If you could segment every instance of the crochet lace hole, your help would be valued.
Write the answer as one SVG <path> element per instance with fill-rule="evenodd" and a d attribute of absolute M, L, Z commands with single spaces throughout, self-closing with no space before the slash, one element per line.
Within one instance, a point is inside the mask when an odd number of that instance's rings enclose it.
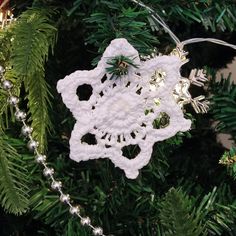
<path fill-rule="evenodd" d="M 167 75 L 165 71 L 162 69 L 160 68 L 156 70 L 151 77 L 150 84 L 157 88 L 158 87 L 162 86 L 164 82 Z"/>
<path fill-rule="evenodd" d="M 87 143 L 89 145 L 96 145 L 97 144 L 97 140 L 95 135 L 90 133 L 85 134 L 83 137 L 82 135 L 81 142 L 83 143 Z"/>
<path fill-rule="evenodd" d="M 101 81 L 103 84 L 107 79 L 106 75 L 105 77 L 104 75 L 103 78 L 102 77 Z"/>
<path fill-rule="evenodd" d="M 135 133 L 133 132 L 130 134 L 133 139 L 137 138 L 136 137 Z"/>
<path fill-rule="evenodd" d="M 87 84 L 83 84 L 83 85 L 78 86 L 77 91 L 77 93 L 76 93 L 80 101 L 88 101 L 90 98 L 93 92 L 93 89 L 91 85 Z"/>
<path fill-rule="evenodd" d="M 142 88 L 140 88 L 135 92 L 139 95 L 140 95 L 142 91 Z"/>
<path fill-rule="evenodd" d="M 147 115 L 151 113 L 154 113 L 154 110 L 152 109 L 147 109 L 149 110 L 145 110 L 145 115 Z"/>
<path fill-rule="evenodd" d="M 129 81 L 126 85 L 126 87 L 129 87 L 131 83 Z"/>
<path fill-rule="evenodd" d="M 168 114 L 164 112 L 161 112 L 158 117 L 154 120 L 152 124 L 154 129 L 159 129 L 164 128 L 168 126 L 170 122 L 170 118 Z"/>
<path fill-rule="evenodd" d="M 141 151 L 140 147 L 138 146 L 140 145 L 127 145 L 129 146 L 125 146 L 122 148 L 122 152 L 123 156 L 129 159 L 133 159 L 138 156 L 138 155 Z"/>
<path fill-rule="evenodd" d="M 98 94 L 102 97 L 104 96 L 104 93 L 102 91 Z"/>

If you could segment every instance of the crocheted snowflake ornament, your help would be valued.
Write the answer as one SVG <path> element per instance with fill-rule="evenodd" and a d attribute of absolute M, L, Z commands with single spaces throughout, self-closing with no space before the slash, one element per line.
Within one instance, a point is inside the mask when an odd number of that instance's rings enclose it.
<path fill-rule="evenodd" d="M 182 63 L 179 57 L 175 56 L 158 56 L 145 62 L 140 61 L 138 52 L 130 45 L 126 39 L 120 38 L 112 41 L 105 51 L 96 68 L 92 70 L 76 71 L 58 82 L 57 89 L 62 95 L 63 102 L 69 108 L 76 120 L 76 123 L 72 132 L 70 140 L 70 158 L 78 162 L 101 158 L 108 158 L 118 167 L 124 170 L 127 177 L 133 179 L 137 177 L 140 169 L 148 163 L 151 157 L 153 145 L 155 142 L 164 140 L 174 136 L 177 132 L 190 130 L 191 121 L 184 118 L 182 110 L 176 103 L 173 96 L 173 91 L 180 78 L 180 68 Z M 132 59 L 138 68 L 130 66 L 127 74 L 116 78 L 111 78 L 111 74 L 108 74 L 106 68 L 110 67 L 107 63 L 110 59 L 122 55 Z M 140 152 L 135 158 L 129 159 L 123 155 L 123 148 L 131 145 L 138 145 Z M 169 116 L 169 121 L 167 126 L 158 128 L 154 126 L 155 121 L 163 112 Z M 164 73 L 165 77 L 162 86 L 157 85 L 153 90 L 153 75 L 160 70 Z M 77 96 L 77 89 L 82 92 L 83 86 L 90 88 L 91 96 L 85 100 Z M 93 144 L 85 143 L 84 138 L 89 134 L 95 139 Z"/>

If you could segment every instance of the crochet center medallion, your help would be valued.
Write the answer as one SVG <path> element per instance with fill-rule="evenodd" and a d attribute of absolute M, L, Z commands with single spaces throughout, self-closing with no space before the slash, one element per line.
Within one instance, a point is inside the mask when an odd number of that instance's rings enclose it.
<path fill-rule="evenodd" d="M 59 81 L 57 87 L 58 92 L 62 94 L 62 98 L 65 105 L 69 108 L 76 120 L 76 123 L 71 135 L 70 142 L 70 158 L 78 162 L 91 159 L 108 158 L 118 167 L 124 170 L 127 177 L 133 179 L 137 177 L 140 169 L 144 166 L 148 164 L 152 154 L 152 147 L 155 142 L 164 140 L 173 136 L 180 131 L 186 131 L 190 129 L 191 121 L 184 118 L 183 112 L 181 108 L 176 102 L 173 95 L 173 91 L 180 80 L 180 68 L 183 63 L 178 56 L 157 56 L 151 59 L 144 61 L 140 61 L 138 52 L 128 43 L 126 39 L 114 39 L 106 49 L 96 68 L 89 71 L 77 71 Z M 133 64 L 128 66 L 127 73 L 120 76 L 114 76 L 106 69 L 110 67 L 110 59 L 121 56 L 132 59 Z M 124 148 L 128 148 L 134 144 L 139 151 L 135 157 L 131 159 L 127 158 L 123 152 Z M 168 121 L 164 126 L 156 125 L 156 120 L 160 120 L 163 116 L 168 117 Z M 94 141 L 91 143 L 85 141 L 88 135 Z M 85 90 L 91 92 L 86 96 L 80 96 Z"/>

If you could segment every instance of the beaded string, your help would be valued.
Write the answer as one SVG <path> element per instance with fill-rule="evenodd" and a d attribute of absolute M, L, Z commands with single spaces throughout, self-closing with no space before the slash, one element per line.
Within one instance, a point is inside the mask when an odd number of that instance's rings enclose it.
<path fill-rule="evenodd" d="M 3 74 L 5 70 L 1 65 L 0 70 L 1 84 L 3 89 L 7 92 L 8 96 L 8 103 L 15 108 L 15 113 L 14 113 L 16 120 L 22 123 L 22 127 L 21 131 L 22 135 L 29 139 L 27 146 L 30 150 L 34 152 L 36 161 L 39 164 L 43 167 L 43 172 L 44 176 L 48 178 L 51 183 L 51 188 L 59 193 L 60 197 L 59 198 L 61 202 L 66 204 L 69 208 L 69 212 L 73 215 L 77 216 L 80 219 L 81 225 L 89 227 L 92 231 L 93 235 L 100 236 L 104 236 L 102 227 L 96 227 L 91 224 L 91 219 L 87 216 L 83 217 L 80 213 L 80 207 L 72 205 L 69 194 L 64 193 L 62 189 L 62 181 L 57 181 L 54 177 L 54 169 L 49 167 L 46 161 L 46 156 L 39 152 L 38 147 L 40 143 L 33 139 L 32 134 L 33 129 L 27 124 L 26 119 L 27 114 L 19 108 L 18 104 L 20 99 L 12 93 L 13 86 L 12 82 L 4 78 Z"/>

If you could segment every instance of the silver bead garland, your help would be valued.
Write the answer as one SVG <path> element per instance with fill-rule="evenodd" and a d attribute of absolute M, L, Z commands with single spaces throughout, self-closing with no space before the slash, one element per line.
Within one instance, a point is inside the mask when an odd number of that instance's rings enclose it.
<path fill-rule="evenodd" d="M 38 142 L 34 140 L 30 140 L 27 145 L 28 149 L 31 151 L 35 151 L 39 145 L 39 143 Z"/>
<path fill-rule="evenodd" d="M 53 181 L 51 185 L 52 189 L 56 190 L 60 190 L 62 186 L 62 185 L 61 181 Z"/>
<path fill-rule="evenodd" d="M 14 107 L 16 112 L 15 111 L 15 116 L 16 120 L 21 122 L 23 125 L 21 131 L 22 135 L 29 139 L 27 146 L 29 150 L 34 152 L 35 156 L 36 162 L 44 167 L 43 172 L 44 176 L 48 178 L 51 182 L 51 188 L 59 193 L 60 195 L 59 197 L 60 201 L 68 205 L 70 214 L 79 217 L 81 225 L 89 227 L 92 231 L 93 235 L 105 236 L 101 227 L 95 227 L 91 225 L 91 221 L 89 217 L 83 217 L 80 213 L 80 207 L 72 205 L 70 199 L 70 195 L 63 192 L 62 189 L 62 181 L 57 181 L 54 177 L 54 169 L 49 167 L 46 161 L 46 156 L 39 152 L 38 148 L 39 144 L 31 135 L 33 130 L 30 126 L 26 124 L 26 118 L 27 114 L 19 109 L 18 105 L 19 101 L 19 98 L 13 95 L 11 90 L 13 87 L 13 82 L 4 79 L 3 74 L 5 70 L 1 65 L 0 68 L 1 83 L 2 87 L 8 94 L 8 103 Z"/>
<path fill-rule="evenodd" d="M 79 214 L 80 212 L 80 210 L 78 206 L 73 207 L 75 206 L 69 208 L 71 209 L 69 210 L 72 215 Z"/>
<path fill-rule="evenodd" d="M 40 155 L 36 156 L 36 162 L 39 163 L 44 163 L 46 160 L 46 156 L 44 155 Z"/>
<path fill-rule="evenodd" d="M 18 109 L 15 113 L 15 117 L 17 121 L 24 121 L 26 118 L 26 113 Z M 14 106 L 16 106 L 15 104 Z"/>
<path fill-rule="evenodd" d="M 32 133 L 33 129 L 29 126 L 23 126 L 21 130 L 22 135 L 26 137 L 28 136 Z"/>
<path fill-rule="evenodd" d="M 19 98 L 14 96 L 10 96 L 12 97 L 9 97 L 8 102 L 10 105 L 14 105 L 18 104 L 19 100 Z"/>

